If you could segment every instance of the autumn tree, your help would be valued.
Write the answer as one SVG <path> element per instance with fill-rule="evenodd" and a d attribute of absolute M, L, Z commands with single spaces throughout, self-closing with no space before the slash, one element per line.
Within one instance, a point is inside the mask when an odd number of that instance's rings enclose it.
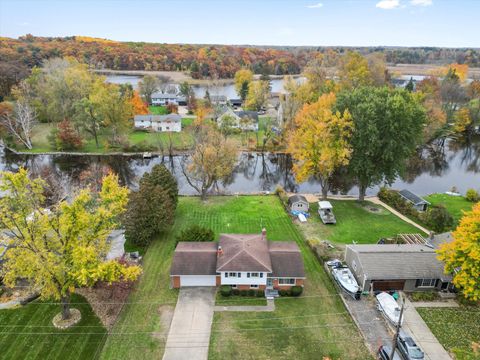
<path fill-rule="evenodd" d="M 60 151 L 69 150 L 76 150 L 80 148 L 83 144 L 82 138 L 71 122 L 69 120 L 65 119 L 56 126 L 52 131 L 48 138 L 52 147 L 56 150 Z"/>
<path fill-rule="evenodd" d="M 197 191 L 201 196 L 202 200 L 205 200 L 209 191 L 213 188 L 218 186 L 218 182 L 225 180 L 231 175 L 237 162 L 238 148 L 237 144 L 231 139 L 225 139 L 219 131 L 208 125 L 203 125 L 196 131 L 195 138 L 195 146 L 192 154 L 184 159 L 182 163 L 182 170 L 189 185 Z"/>
<path fill-rule="evenodd" d="M 352 153 L 348 168 L 350 173 L 356 178 L 359 188 L 359 200 L 363 200 L 368 187 L 382 182 L 391 183 L 404 169 L 406 159 L 410 157 L 421 140 L 422 131 L 425 120 L 425 111 L 414 94 L 402 89 L 391 90 L 388 88 L 363 87 L 350 91 L 343 91 L 337 97 L 337 110 L 343 113 L 348 109 L 352 117 L 354 129 L 351 141 Z"/>
<path fill-rule="evenodd" d="M 137 91 L 133 91 L 131 96 L 130 101 L 133 107 L 134 116 L 135 115 L 144 115 L 149 114 L 148 106 L 146 104 L 142 99 Z"/>
<path fill-rule="evenodd" d="M 250 84 L 253 80 L 253 72 L 247 69 L 241 69 L 236 72 L 235 75 L 234 79 L 235 89 L 237 93 L 244 102 L 247 97 L 247 95 L 249 91 L 249 86 Z"/>
<path fill-rule="evenodd" d="M 159 85 L 158 80 L 155 76 L 149 75 L 145 75 L 141 81 L 139 81 L 138 86 L 139 92 L 143 99 L 143 100 L 149 104 L 153 103 L 152 102 L 151 95 L 159 89 Z"/>
<path fill-rule="evenodd" d="M 88 189 L 81 190 L 70 202 L 62 201 L 46 210 L 43 206 L 44 202 L 44 181 L 39 178 L 32 180 L 25 169 L 20 169 L 18 173 L 1 172 L 0 188 L 5 195 L 0 199 L 0 227 L 9 231 L 2 240 L 9 245 L 2 268 L 3 280 L 7 286 L 14 287 L 21 281 L 27 280 L 30 287 L 40 292 L 42 298 L 60 300 L 62 308 L 62 320 L 70 319 L 70 297 L 75 288 L 92 286 L 99 281 L 111 282 L 124 280 L 128 281 L 133 280 L 140 274 L 140 268 L 136 266 L 128 266 L 114 260 L 106 261 L 106 256 L 109 250 L 108 235 L 118 224 L 118 218 L 125 209 L 129 189 L 119 186 L 117 176 L 111 175 L 104 177 L 100 193 L 94 193 Z"/>
<path fill-rule="evenodd" d="M 6 61 L 4 58 L 0 63 L 0 102 L 10 95 L 10 91 L 13 86 L 18 84 L 22 80 L 27 77 L 29 73 L 29 69 L 25 65 L 18 61 Z"/>
<path fill-rule="evenodd" d="M 445 111 L 449 122 L 453 121 L 454 116 L 455 112 L 466 100 L 466 92 L 464 87 L 462 86 L 460 78 L 457 73 L 455 69 L 450 68 L 448 72 L 445 76 L 441 82 L 440 89 L 440 93 L 443 105 Z"/>
<path fill-rule="evenodd" d="M 339 65 L 339 69 L 338 73 L 340 84 L 343 88 L 350 89 L 354 89 L 363 86 L 372 85 L 372 75 L 369 66 L 368 60 L 359 53 L 358 52 L 348 51 L 341 59 Z"/>
<path fill-rule="evenodd" d="M 480 203 L 476 203 L 470 212 L 465 212 L 457 228 L 453 233 L 453 242 L 442 244 L 438 251 L 439 259 L 445 263 L 445 272 L 450 273 L 454 275 L 453 282 L 456 287 L 461 290 L 463 295 L 467 298 L 476 301 L 480 301 Z"/>
<path fill-rule="evenodd" d="M 265 81 L 254 81 L 249 84 L 247 96 L 245 100 L 245 107 L 250 110 L 257 111 L 261 110 L 267 104 L 270 93 L 269 90 L 269 83 Z"/>
<path fill-rule="evenodd" d="M 332 110 L 336 100 L 335 94 L 331 93 L 321 96 L 317 102 L 305 105 L 296 117 L 296 127 L 289 139 L 288 151 L 295 160 L 294 171 L 297 181 L 302 182 L 313 176 L 320 181 L 323 199 L 326 199 L 329 189 L 329 181 L 335 170 L 348 164 L 351 151 L 349 140 L 351 136 L 353 124 L 348 109 L 342 113 Z"/>

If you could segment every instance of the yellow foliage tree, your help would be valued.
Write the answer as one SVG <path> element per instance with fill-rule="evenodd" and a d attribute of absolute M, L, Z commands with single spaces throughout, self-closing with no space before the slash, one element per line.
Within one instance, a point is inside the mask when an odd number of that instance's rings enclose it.
<path fill-rule="evenodd" d="M 338 75 L 340 79 L 340 83 L 343 88 L 352 89 L 356 88 L 360 86 L 372 85 L 373 81 L 371 71 L 369 65 L 368 60 L 359 53 L 350 51 L 348 51 L 341 60 L 339 66 L 339 70 Z"/>
<path fill-rule="evenodd" d="M 469 299 L 476 301 L 480 301 L 480 202 L 473 206 L 472 211 L 466 212 L 461 220 L 459 225 L 453 233 L 454 240 L 441 246 L 437 252 L 439 259 L 445 263 L 445 273 L 454 273 L 453 283 L 457 288 L 461 289 L 464 296 Z"/>
<path fill-rule="evenodd" d="M 62 305 L 62 319 L 70 318 L 70 297 L 76 288 L 93 286 L 97 281 L 105 281 L 134 280 L 142 270 L 137 266 L 128 266 L 112 260 L 106 262 L 105 257 L 109 250 L 107 239 L 109 232 L 116 228 L 119 215 L 124 211 L 127 201 L 128 189 L 119 185 L 117 176 L 111 175 L 104 177 L 101 190 L 96 194 L 87 188 L 80 191 L 71 202 L 62 201 L 49 209 L 43 208 L 45 183 L 41 178 L 30 179 L 27 170 L 21 168 L 18 173 L 1 172 L 0 188 L 6 195 L 0 199 L 0 227 L 5 230 L 2 237 L 7 246 L 2 272 L 5 284 L 15 286 L 19 279 L 26 279 L 34 290 L 39 291 L 43 298 L 52 298 L 60 301 Z"/>
<path fill-rule="evenodd" d="M 238 70 L 235 74 L 234 81 L 236 91 L 242 100 L 242 101 L 246 99 L 248 92 L 250 83 L 253 81 L 253 72 L 247 69 L 240 69 L 242 70 Z"/>
<path fill-rule="evenodd" d="M 288 144 L 288 150 L 296 162 L 294 166 L 294 173 L 298 181 L 303 181 L 314 175 L 320 180 L 323 198 L 327 197 L 329 186 L 329 181 L 334 171 L 340 167 L 348 164 L 351 151 L 349 143 L 353 126 L 351 115 L 347 110 L 342 114 L 332 110 L 336 100 L 335 93 L 321 95 L 317 102 L 305 105 L 295 118 L 296 127 L 293 131 Z"/>
<path fill-rule="evenodd" d="M 468 108 L 464 107 L 463 107 L 456 112 L 454 118 L 455 118 L 454 129 L 455 132 L 460 133 L 466 132 L 469 127 L 472 123 L 472 120 L 470 116 L 470 112 Z"/>

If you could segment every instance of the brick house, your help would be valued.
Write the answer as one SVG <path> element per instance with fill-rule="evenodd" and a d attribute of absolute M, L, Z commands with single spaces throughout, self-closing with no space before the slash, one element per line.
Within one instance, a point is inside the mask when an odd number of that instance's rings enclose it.
<path fill-rule="evenodd" d="M 251 289 L 264 289 L 287 290 L 294 286 L 304 286 L 305 273 L 302 256 L 300 250 L 295 242 L 267 241 L 265 229 L 261 234 L 221 234 L 218 242 L 179 242 L 175 250 L 170 273 L 172 287 L 177 288 L 188 286 L 210 286 L 229 285 L 240 290 Z"/>

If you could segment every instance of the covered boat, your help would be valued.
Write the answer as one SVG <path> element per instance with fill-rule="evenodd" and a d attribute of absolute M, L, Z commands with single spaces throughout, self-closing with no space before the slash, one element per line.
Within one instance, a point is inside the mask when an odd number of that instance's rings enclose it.
<path fill-rule="evenodd" d="M 389 294 L 385 292 L 382 292 L 376 295 L 377 303 L 379 309 L 384 315 L 386 319 L 394 325 L 398 325 L 401 310 L 400 307 L 394 298 Z M 403 324 L 403 317 L 401 322 Z"/>

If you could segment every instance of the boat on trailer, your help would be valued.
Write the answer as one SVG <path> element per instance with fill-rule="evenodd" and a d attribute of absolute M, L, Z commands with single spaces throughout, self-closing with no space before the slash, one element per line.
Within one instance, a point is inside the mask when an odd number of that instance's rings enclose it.
<path fill-rule="evenodd" d="M 384 316 L 389 322 L 395 326 L 397 326 L 399 322 L 400 314 L 401 310 L 399 305 L 392 295 L 385 292 L 382 292 L 376 295 L 377 302 L 377 306 Z M 403 317 L 401 323 L 403 323 Z"/>
<path fill-rule="evenodd" d="M 331 271 L 332 275 L 337 283 L 339 284 L 341 288 L 355 299 L 359 301 L 361 293 L 361 288 L 358 284 L 350 269 L 345 266 L 337 266 L 332 266 Z"/>

